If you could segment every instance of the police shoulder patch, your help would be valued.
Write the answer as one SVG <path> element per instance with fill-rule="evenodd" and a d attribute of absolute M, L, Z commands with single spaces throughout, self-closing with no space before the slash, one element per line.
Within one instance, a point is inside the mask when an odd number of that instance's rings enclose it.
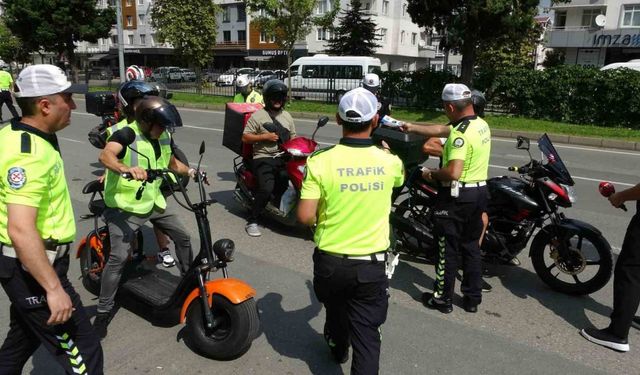
<path fill-rule="evenodd" d="M 465 119 L 462 123 L 458 125 L 456 130 L 462 133 L 465 133 L 468 128 L 470 124 L 470 121 L 467 119 Z"/>
<path fill-rule="evenodd" d="M 8 170 L 7 180 L 9 187 L 15 190 L 22 188 L 25 184 L 27 180 L 26 173 L 24 169 L 20 167 L 13 167 Z"/>
<path fill-rule="evenodd" d="M 458 137 L 454 139 L 453 143 L 453 147 L 458 148 L 462 147 L 464 144 L 464 139 L 460 137 Z"/>

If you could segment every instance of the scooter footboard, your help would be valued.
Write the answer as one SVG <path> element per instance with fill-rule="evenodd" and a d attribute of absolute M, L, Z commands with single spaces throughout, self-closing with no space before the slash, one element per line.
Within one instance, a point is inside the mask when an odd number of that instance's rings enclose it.
<path fill-rule="evenodd" d="M 233 304 L 239 304 L 255 296 L 257 292 L 250 285 L 239 279 L 231 278 L 224 278 L 206 282 L 205 286 L 208 296 L 209 303 L 211 304 L 213 294 L 218 294 L 223 296 L 229 300 Z M 184 323 L 188 307 L 189 307 L 192 301 L 200 296 L 199 288 L 195 288 L 186 298 L 183 304 L 180 315 L 180 322 Z"/>

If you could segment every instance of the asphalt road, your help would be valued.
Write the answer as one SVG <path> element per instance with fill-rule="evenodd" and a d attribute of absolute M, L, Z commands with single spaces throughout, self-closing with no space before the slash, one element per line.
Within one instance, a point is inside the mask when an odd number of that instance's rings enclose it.
<path fill-rule="evenodd" d="M 601 327 L 607 323 L 612 301 L 611 284 L 589 297 L 570 297 L 552 291 L 537 277 L 523 251 L 520 267 L 498 267 L 497 276 L 488 280 L 495 288 L 485 296 L 478 314 L 467 314 L 459 307 L 449 316 L 425 309 L 417 300 L 433 281 L 433 266 L 403 258 L 392 281 L 389 315 L 383 330 L 381 374 L 551 374 L 589 374 L 604 373 L 637 374 L 640 367 L 640 335 L 633 329 L 630 335 L 631 353 L 619 354 L 586 342 L 578 334 L 578 329 L 592 325 Z M 247 354 L 233 361 L 217 362 L 196 355 L 186 347 L 180 337 L 181 326 L 157 327 L 126 309 L 121 309 L 109 327 L 111 334 L 103 341 L 106 373 L 111 374 L 157 373 L 162 374 L 197 374 L 202 373 L 233 374 L 340 374 L 349 372 L 349 363 L 339 366 L 332 363 L 321 336 L 324 314 L 311 289 L 313 244 L 304 233 L 277 226 L 267 227 L 260 238 L 250 238 L 244 233 L 245 213 L 233 199 L 233 153 L 222 146 L 223 113 L 219 112 L 181 109 L 185 127 L 176 133 L 177 142 L 192 162 L 196 161 L 199 144 L 204 140 L 207 148 L 202 162 L 212 179 L 211 193 L 220 203 L 210 210 L 214 238 L 231 238 L 236 242 L 237 260 L 229 265 L 231 275 L 245 280 L 256 288 L 263 331 Z M 618 253 L 631 214 L 613 208 L 596 192 L 599 180 L 611 180 L 619 190 L 635 184 L 640 173 L 640 153 L 557 145 L 558 150 L 575 179 L 578 202 L 566 212 L 568 216 L 586 221 L 598 227 Z M 59 134 L 69 184 L 77 217 L 87 212 L 88 197 L 81 195 L 82 186 L 99 174 L 96 151 L 87 140 L 87 133 L 99 119 L 83 112 L 84 103 L 79 99 L 80 110 L 72 116 L 72 125 Z M 490 175 L 507 174 L 506 167 L 529 161 L 526 152 L 515 149 L 515 140 L 494 139 Z M 25 373 L 38 374 L 57 374 L 62 373 L 48 355 L 40 350 L 28 364 Z M 74 261 L 69 274 L 91 314 L 95 313 L 96 300 L 80 286 L 78 263 Z M 333 122 L 317 133 L 322 146 L 335 143 L 340 137 L 340 130 Z M 4 293 L 0 293 L 0 338 L 6 334 L 8 323 L 8 302 Z M 297 120 L 298 133 L 311 135 L 314 121 Z M 78 238 L 89 231 L 93 221 L 78 219 Z M 195 221 L 186 211 L 180 215 L 196 239 Z"/>

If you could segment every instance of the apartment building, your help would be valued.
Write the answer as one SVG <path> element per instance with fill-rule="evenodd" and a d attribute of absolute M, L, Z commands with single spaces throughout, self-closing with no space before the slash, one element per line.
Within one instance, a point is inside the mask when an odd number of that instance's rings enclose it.
<path fill-rule="evenodd" d="M 569 2 L 552 5 L 552 9 L 555 13 L 553 26 L 548 36 L 546 47 L 565 51 L 565 64 L 573 64 L 598 67 L 617 62 L 623 62 L 640 58 L 640 0 L 574 0 Z"/>

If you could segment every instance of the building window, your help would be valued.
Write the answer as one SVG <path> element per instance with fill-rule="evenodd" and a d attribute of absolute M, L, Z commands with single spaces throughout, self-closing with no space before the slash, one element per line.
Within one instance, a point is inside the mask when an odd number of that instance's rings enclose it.
<path fill-rule="evenodd" d="M 258 42 L 262 43 L 266 43 L 267 41 L 267 37 L 266 32 L 261 32 L 260 35 L 260 41 Z"/>
<path fill-rule="evenodd" d="M 145 25 L 145 18 L 146 18 L 145 14 L 140 14 L 138 15 L 139 17 L 139 25 Z"/>
<path fill-rule="evenodd" d="M 246 22 L 246 14 L 245 7 L 243 4 L 239 4 L 237 8 L 237 22 Z"/>
<path fill-rule="evenodd" d="M 227 43 L 231 41 L 231 31 L 227 30 L 225 31 L 223 31 L 223 40 L 226 44 Z"/>
<path fill-rule="evenodd" d="M 146 35 L 144 34 L 140 34 L 140 44 L 142 45 L 146 45 Z"/>
<path fill-rule="evenodd" d="M 407 5 L 406 3 L 402 5 L 402 15 L 403 17 L 406 16 Z"/>
<path fill-rule="evenodd" d="M 246 42 L 246 31 L 244 30 L 238 30 L 237 33 L 238 37 L 238 41 L 241 42 Z"/>
<path fill-rule="evenodd" d="M 405 31 L 401 31 L 400 36 L 400 43 L 401 45 L 404 44 L 405 40 Z"/>
<path fill-rule="evenodd" d="M 138 0 L 138 5 L 144 5 L 144 0 Z"/>
<path fill-rule="evenodd" d="M 411 45 L 415 46 L 417 42 L 417 33 L 412 33 L 411 38 Z"/>
<path fill-rule="evenodd" d="M 126 7 L 130 7 L 133 6 L 133 0 L 126 0 Z"/>
<path fill-rule="evenodd" d="M 640 26 L 640 5 L 624 5 L 624 11 L 622 25 L 624 27 L 636 27 Z"/>
<path fill-rule="evenodd" d="M 597 27 L 596 22 L 595 24 L 595 19 L 598 15 L 602 14 L 602 10 L 600 9 L 585 9 L 583 10 L 582 21 L 581 26 L 586 27 Z"/>
<path fill-rule="evenodd" d="M 118 39 L 117 35 L 112 35 L 111 37 L 111 41 L 113 45 L 117 45 L 118 43 Z"/>
<path fill-rule="evenodd" d="M 222 21 L 223 23 L 227 23 L 230 22 L 230 7 L 228 6 L 224 6 L 226 7 L 223 7 L 222 17 Z"/>
<path fill-rule="evenodd" d="M 567 11 L 556 11 L 555 16 L 555 21 L 554 25 L 556 29 L 564 29 L 566 26 Z"/>
<path fill-rule="evenodd" d="M 382 3 L 382 14 L 384 15 L 388 15 L 389 7 L 389 2 L 388 0 L 384 0 Z"/>
<path fill-rule="evenodd" d="M 383 44 L 386 44 L 387 40 L 387 29 L 385 28 L 381 28 L 380 31 L 380 39 Z"/>
<path fill-rule="evenodd" d="M 275 35 L 272 35 L 270 38 L 270 42 L 273 43 L 277 42 L 276 41 Z"/>
<path fill-rule="evenodd" d="M 331 38 L 331 33 L 328 29 L 324 28 L 317 28 L 316 31 L 316 40 L 319 41 L 323 41 L 330 40 Z"/>
<path fill-rule="evenodd" d="M 133 17 L 131 16 L 126 16 L 126 22 L 128 27 L 132 27 L 133 25 Z"/>
<path fill-rule="evenodd" d="M 128 44 L 131 45 L 135 44 L 134 43 L 134 36 L 132 35 L 127 35 L 128 40 Z"/>
<path fill-rule="evenodd" d="M 316 6 L 315 13 L 319 15 L 325 14 L 327 11 L 327 0 L 320 0 L 316 2 Z"/>

